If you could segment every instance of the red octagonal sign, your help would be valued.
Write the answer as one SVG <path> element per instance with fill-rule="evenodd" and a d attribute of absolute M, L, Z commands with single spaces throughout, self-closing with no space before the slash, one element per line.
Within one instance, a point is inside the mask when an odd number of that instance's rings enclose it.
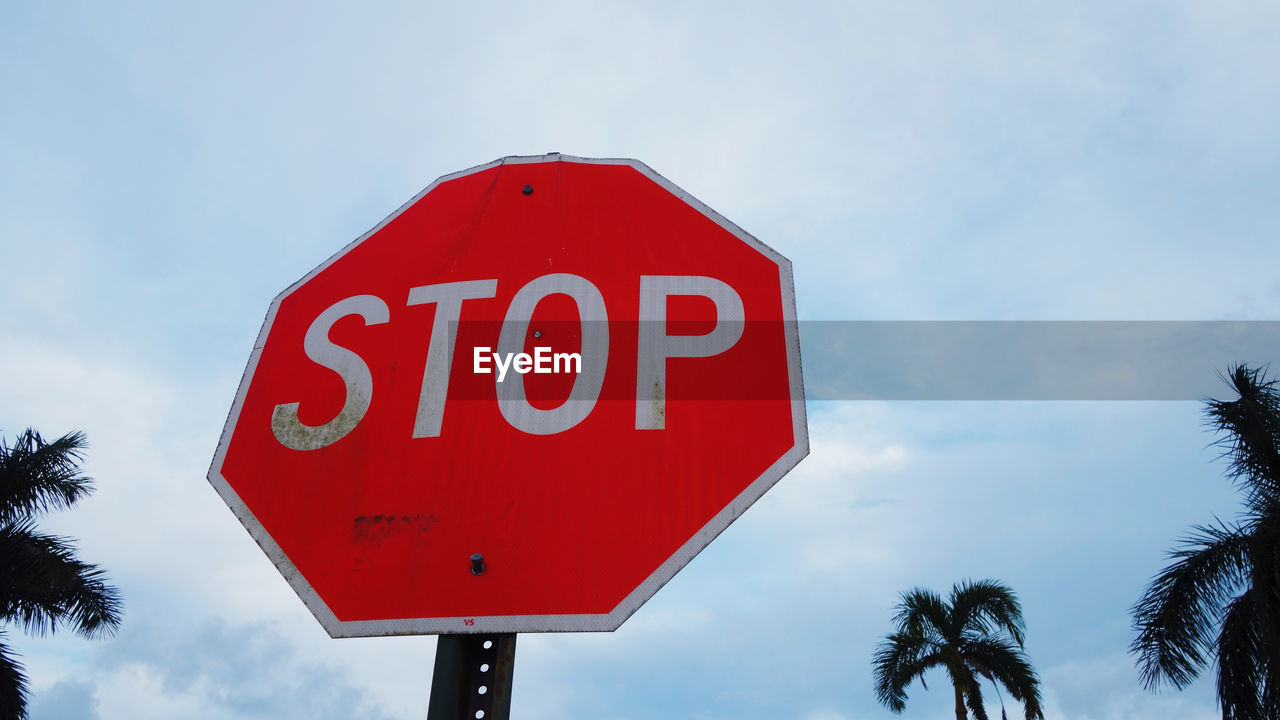
<path fill-rule="evenodd" d="M 639 162 L 549 156 L 509 158 L 439 179 L 398 211 L 274 298 L 255 345 L 209 473 L 210 481 L 330 635 L 614 630 L 808 452 L 791 268 L 787 260 Z"/>

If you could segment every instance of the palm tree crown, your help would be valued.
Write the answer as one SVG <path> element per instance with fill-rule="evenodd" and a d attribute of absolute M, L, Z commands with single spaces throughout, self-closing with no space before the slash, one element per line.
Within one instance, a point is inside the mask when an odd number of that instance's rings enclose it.
<path fill-rule="evenodd" d="M 1242 365 L 1231 369 L 1227 380 L 1239 395 L 1238 400 L 1206 400 L 1207 423 L 1219 432 L 1218 444 L 1229 461 L 1228 475 L 1244 496 L 1244 515 L 1232 525 L 1219 521 L 1196 527 L 1170 555 L 1172 562 L 1154 578 L 1132 611 L 1138 636 L 1130 648 L 1137 658 L 1143 684 L 1151 690 L 1166 682 L 1179 690 L 1191 682 L 1214 656 L 1218 667 L 1217 692 L 1225 720 L 1249 720 L 1276 717 L 1280 710 L 1280 392 L 1263 371 Z"/>
<path fill-rule="evenodd" d="M 14 622 L 29 634 L 41 635 L 53 632 L 59 624 L 68 625 L 84 636 L 94 637 L 115 631 L 121 620 L 121 604 L 116 590 L 106 583 L 105 573 L 97 567 L 77 560 L 70 540 L 38 532 L 34 520 L 48 510 L 69 508 L 92 491 L 92 482 L 79 470 L 86 442 L 82 433 L 71 433 L 49 443 L 29 428 L 9 446 L 0 437 L 0 623 Z M 0 720 L 22 720 L 27 717 L 27 683 L 22 667 L 4 641 L 4 634 L 0 631 Z"/>
<path fill-rule="evenodd" d="M 896 630 L 888 635 L 878 648 L 873 661 L 876 694 L 879 701 L 897 714 L 904 709 L 908 688 L 918 677 L 925 686 L 924 675 L 931 668 L 940 667 L 946 670 L 953 686 L 957 720 L 967 719 L 966 706 L 977 720 L 987 720 L 980 683 L 984 677 L 999 688 L 1003 685 L 1012 697 L 1022 702 L 1027 720 L 1044 718 L 1040 705 L 1039 681 L 1023 650 L 1025 627 L 1019 603 L 1011 588 L 992 580 L 964 581 L 954 585 L 947 602 L 931 590 L 916 588 L 902 594 L 894 620 Z"/>

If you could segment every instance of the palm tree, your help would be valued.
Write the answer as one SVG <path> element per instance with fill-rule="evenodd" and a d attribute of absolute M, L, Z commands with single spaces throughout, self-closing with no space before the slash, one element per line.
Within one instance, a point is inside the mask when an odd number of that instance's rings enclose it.
<path fill-rule="evenodd" d="M 1025 627 L 1019 603 L 1010 588 L 993 580 L 965 581 L 954 585 L 947 602 L 931 590 L 916 588 L 902 594 L 894 620 L 896 628 L 878 647 L 873 663 L 877 699 L 895 713 L 904 711 L 908 687 L 918 678 L 926 689 L 924 674 L 932 668 L 940 667 L 946 670 L 954 687 L 956 720 L 967 719 L 966 706 L 977 720 L 987 720 L 981 688 L 981 679 L 991 681 L 998 692 L 1002 684 L 1012 697 L 1022 702 L 1026 719 L 1042 719 L 1038 678 L 1023 650 Z"/>
<path fill-rule="evenodd" d="M 103 570 L 77 560 L 70 540 L 42 533 L 35 528 L 35 519 L 47 510 L 69 508 L 92 491 L 92 481 L 80 472 L 85 444 L 84 434 L 76 432 L 48 442 L 29 428 L 10 447 L 0 437 L 0 622 L 18 623 L 27 634 L 43 635 L 54 631 L 59 624 L 69 625 L 83 636 L 94 637 L 113 632 L 121 622 L 121 603 L 116 589 L 108 585 Z M 0 720 L 24 720 L 27 716 L 28 685 L 22 668 L 0 632 Z"/>
<path fill-rule="evenodd" d="M 1226 380 L 1240 397 L 1231 401 L 1206 400 L 1207 423 L 1219 432 L 1216 442 L 1229 462 L 1228 475 L 1244 497 L 1244 515 L 1232 525 L 1218 520 L 1196 527 L 1170 555 L 1171 563 L 1153 579 L 1132 610 L 1137 637 L 1132 645 L 1144 687 L 1156 690 L 1163 682 L 1181 690 L 1197 677 L 1212 656 L 1218 667 L 1217 694 L 1225 720 L 1247 720 L 1276 717 L 1280 712 L 1280 391 L 1262 370 L 1241 365 L 1230 369 Z"/>

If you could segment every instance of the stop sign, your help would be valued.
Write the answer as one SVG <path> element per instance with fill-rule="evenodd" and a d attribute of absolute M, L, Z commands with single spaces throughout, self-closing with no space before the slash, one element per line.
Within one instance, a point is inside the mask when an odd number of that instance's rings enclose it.
<path fill-rule="evenodd" d="M 208 475 L 212 484 L 331 636 L 613 630 L 805 455 L 808 447 L 790 264 L 787 260 L 638 161 L 586 159 L 557 155 L 505 159 L 440 178 L 406 205 L 274 298 L 255 344 Z"/>

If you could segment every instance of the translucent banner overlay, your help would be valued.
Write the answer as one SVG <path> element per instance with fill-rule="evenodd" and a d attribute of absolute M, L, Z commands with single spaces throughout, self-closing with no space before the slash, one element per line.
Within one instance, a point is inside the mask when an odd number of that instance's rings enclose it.
<path fill-rule="evenodd" d="M 864 400 L 1060 400 L 1193 401 L 1227 394 L 1220 375 L 1236 364 L 1262 366 L 1280 358 L 1280 321 L 805 321 L 792 324 L 779 321 L 747 321 L 728 328 L 712 319 L 670 321 L 662 323 L 611 321 L 598 328 L 574 320 L 538 319 L 504 334 L 502 322 L 459 323 L 448 397 L 460 400 L 493 400 L 496 387 L 519 382 L 519 398 L 541 408 L 554 408 L 574 395 L 604 401 L 790 401 L 795 388 L 787 381 L 786 347 L 800 337 L 804 396 L 815 401 Z M 531 356 L 520 374 L 510 355 L 521 351 Z M 570 373 L 563 353 L 577 354 Z M 638 393 L 637 383 L 657 387 Z"/>
<path fill-rule="evenodd" d="M 832 321 L 799 323 L 806 397 L 816 400 L 1194 400 L 1227 395 L 1227 389 L 1219 375 L 1235 364 L 1264 365 L 1280 358 L 1280 321 Z"/>

